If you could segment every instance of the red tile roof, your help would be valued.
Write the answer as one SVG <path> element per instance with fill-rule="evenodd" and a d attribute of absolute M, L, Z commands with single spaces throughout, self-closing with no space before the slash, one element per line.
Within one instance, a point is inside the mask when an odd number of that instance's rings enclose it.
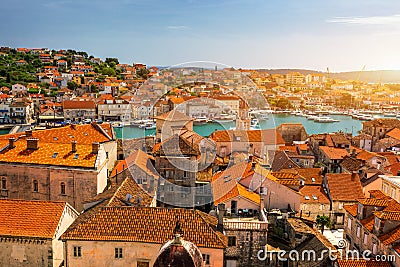
<path fill-rule="evenodd" d="M 386 136 L 388 136 L 398 140 L 400 140 L 400 130 L 399 128 L 395 128 L 393 129 L 387 133 L 386 132 Z"/>
<path fill-rule="evenodd" d="M 95 109 L 96 107 L 96 106 L 95 102 L 90 100 L 86 101 L 67 100 L 66 100 L 62 102 L 63 106 L 63 109 Z"/>
<path fill-rule="evenodd" d="M 64 240 L 83 240 L 106 241 L 118 241 L 135 242 L 163 244 L 167 241 L 172 239 L 175 226 L 178 220 L 183 231 L 183 238 L 199 247 L 214 248 L 218 248 L 222 249 L 227 246 L 227 241 L 224 235 L 216 231 L 217 219 L 207 214 L 197 210 L 141 207 L 105 207 L 83 222 L 78 225 L 73 229 L 69 229 L 61 238 Z"/>
<path fill-rule="evenodd" d="M 349 154 L 347 150 L 343 148 L 338 148 L 325 146 L 321 146 L 319 147 L 328 158 L 332 160 L 339 159 L 343 159 L 344 157 L 349 156 Z"/>
<path fill-rule="evenodd" d="M 155 177 L 158 177 L 157 171 L 154 168 L 149 161 L 150 160 L 154 159 L 154 158 L 143 151 L 139 149 L 139 150 L 135 151 L 124 160 L 120 161 L 115 167 L 110 175 L 112 177 L 126 169 L 134 165 L 138 167 L 146 173 Z"/>
<path fill-rule="evenodd" d="M 300 188 L 300 193 L 302 194 L 301 203 L 315 203 L 328 204 L 330 203 L 329 199 L 324 190 L 322 186 L 315 186 L 311 185 L 307 186 L 307 185 Z M 306 196 L 308 196 L 307 200 Z"/>
<path fill-rule="evenodd" d="M 236 197 L 241 196 L 257 204 L 261 203 L 260 202 L 260 196 L 253 192 L 248 191 L 244 186 L 237 182 L 241 179 L 247 177 L 254 173 L 252 169 L 252 164 L 245 161 L 240 163 L 236 164 L 229 168 L 224 171 L 216 173 L 213 177 L 211 185 L 213 193 L 214 204 L 216 205 L 223 202 Z"/>
<path fill-rule="evenodd" d="M 400 239 L 400 227 L 397 227 L 391 231 L 387 232 L 387 233 L 382 235 L 378 237 L 381 242 L 385 245 L 389 245 L 394 242 L 395 242 Z"/>
<path fill-rule="evenodd" d="M 264 130 L 249 130 L 245 131 L 233 130 L 226 130 L 216 131 L 211 134 L 210 137 L 212 139 L 216 142 L 263 142 L 267 144 L 278 145 L 286 144 L 278 130 L 272 129 L 266 129 Z M 240 141 L 236 141 L 238 136 L 240 137 Z"/>
<path fill-rule="evenodd" d="M 354 217 L 356 217 L 358 212 L 358 204 L 354 204 L 350 205 L 344 205 L 344 209 L 351 215 Z"/>
<path fill-rule="evenodd" d="M 91 144 L 94 142 L 104 143 L 112 140 L 113 134 L 112 130 L 111 125 L 107 123 L 99 124 L 70 125 L 62 127 L 55 128 L 43 130 L 36 130 L 32 131 L 32 137 L 39 139 L 40 142 L 53 143 L 65 143 L 69 144 L 73 141 L 75 141 L 79 144 Z M 25 132 L 21 132 L 23 133 L 0 135 L 0 140 L 8 140 L 10 137 L 21 138 L 25 135 Z"/>
<path fill-rule="evenodd" d="M 0 236 L 29 237 L 44 238 L 48 238 L 52 239 L 55 235 L 60 220 L 67 205 L 67 202 L 57 201 L 37 201 L 15 200 L 10 200 L 0 199 Z"/>
<path fill-rule="evenodd" d="M 326 177 L 328 184 L 330 195 L 333 201 L 355 201 L 360 198 L 364 197 L 362 187 L 358 174 L 353 174 L 341 173 L 337 174 L 327 173 Z M 352 180 L 352 175 L 354 176 Z"/>
<path fill-rule="evenodd" d="M 375 219 L 374 215 L 370 215 L 370 216 L 360 221 L 361 224 L 371 233 L 373 229 L 374 223 L 374 219 Z"/>

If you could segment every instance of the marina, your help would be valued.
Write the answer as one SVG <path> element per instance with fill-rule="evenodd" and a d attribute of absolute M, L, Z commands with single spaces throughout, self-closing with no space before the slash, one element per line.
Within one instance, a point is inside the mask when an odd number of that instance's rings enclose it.
<path fill-rule="evenodd" d="M 347 115 L 329 115 L 329 118 L 335 121 L 329 121 L 329 123 L 317 122 L 309 117 L 292 115 L 287 113 L 282 113 L 278 114 L 269 114 L 267 120 L 258 120 L 258 124 L 254 119 L 250 129 L 272 129 L 284 123 L 301 123 L 305 128 L 308 134 L 328 133 L 341 131 L 357 135 L 358 131 L 361 130 L 363 120 L 357 119 Z M 194 125 L 194 131 L 203 136 L 209 136 L 214 130 L 227 130 L 235 128 L 235 120 L 224 120 L 216 122 L 210 122 L 200 125 Z M 140 137 L 155 135 L 155 129 L 145 129 L 130 125 L 127 125 L 121 128 L 115 128 L 115 131 L 117 138 L 142 138 Z M 381 116 L 377 116 L 373 118 L 378 118 Z M 329 119 L 321 119 L 325 121 Z"/>

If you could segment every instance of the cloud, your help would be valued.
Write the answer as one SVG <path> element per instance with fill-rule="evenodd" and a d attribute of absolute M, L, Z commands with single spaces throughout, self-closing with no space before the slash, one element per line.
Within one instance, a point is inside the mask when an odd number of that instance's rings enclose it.
<path fill-rule="evenodd" d="M 358 17 L 334 17 L 336 18 L 326 20 L 326 22 L 333 23 L 347 24 L 364 25 L 399 25 L 400 21 L 400 14 L 394 14 L 396 15 L 380 16 Z"/>
<path fill-rule="evenodd" d="M 168 28 L 166 29 L 171 30 L 185 30 L 190 28 L 188 26 L 180 25 L 171 25 L 166 27 Z"/>

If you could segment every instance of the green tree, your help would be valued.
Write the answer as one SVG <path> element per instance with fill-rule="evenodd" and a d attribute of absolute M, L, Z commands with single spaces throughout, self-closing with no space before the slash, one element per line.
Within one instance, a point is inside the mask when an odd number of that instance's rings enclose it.
<path fill-rule="evenodd" d="M 117 64 L 118 66 L 119 62 L 117 58 L 106 58 L 105 63 L 109 65 L 110 66 L 112 61 L 113 62 L 114 62 L 116 66 Z"/>
<path fill-rule="evenodd" d="M 325 215 L 317 215 L 315 225 L 316 223 L 317 228 L 320 228 L 322 235 L 324 231 L 325 226 L 326 227 L 330 228 L 331 226 L 331 221 L 329 217 Z"/>
<path fill-rule="evenodd" d="M 114 76 L 116 75 L 116 71 L 114 69 L 107 67 L 105 69 L 104 67 L 101 71 L 101 72 L 103 75 Z"/>
<path fill-rule="evenodd" d="M 67 88 L 71 90 L 76 90 L 78 88 L 78 84 L 77 83 L 73 81 L 69 81 L 67 84 Z"/>
<path fill-rule="evenodd" d="M 144 79 L 147 79 L 149 72 L 149 70 L 145 68 L 140 68 L 142 69 L 137 70 L 136 74 L 140 77 Z"/>

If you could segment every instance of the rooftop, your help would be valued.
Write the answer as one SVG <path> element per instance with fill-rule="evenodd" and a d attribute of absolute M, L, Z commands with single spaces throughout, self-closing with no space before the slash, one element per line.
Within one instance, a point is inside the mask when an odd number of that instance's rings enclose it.
<path fill-rule="evenodd" d="M 0 199 L 0 236 L 28 237 L 52 239 L 55 236 L 59 222 L 63 214 L 64 210 L 68 204 L 66 202 L 58 201 L 38 201 L 16 200 L 10 200 Z"/>

